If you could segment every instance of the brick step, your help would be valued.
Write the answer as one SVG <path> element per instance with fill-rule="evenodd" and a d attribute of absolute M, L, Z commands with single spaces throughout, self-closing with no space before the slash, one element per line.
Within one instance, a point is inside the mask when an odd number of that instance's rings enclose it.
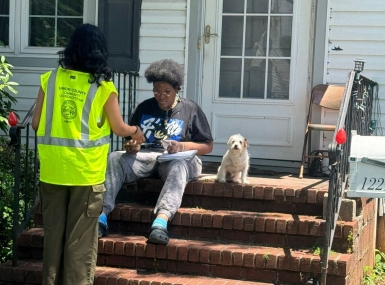
<path fill-rule="evenodd" d="M 244 281 L 193 275 L 185 275 L 166 273 L 137 270 L 99 266 L 96 267 L 95 278 L 94 285 L 126 285 L 130 284 L 153 285 L 193 285 L 197 284 L 212 285 L 273 285 L 276 283 L 265 283 L 248 281 Z M 12 267 L 9 262 L 0 265 L 0 285 L 9 285 L 26 284 L 33 285 L 42 284 L 42 263 L 38 261 L 23 261 L 19 261 L 18 266 Z"/>
<path fill-rule="evenodd" d="M 175 274 L 191 274 L 241 280 L 246 280 L 273 283 L 277 281 L 289 284 L 304 284 L 303 280 L 319 279 L 321 271 L 320 257 L 311 253 L 309 249 L 297 250 L 290 248 L 279 248 L 263 246 L 254 246 L 235 244 L 219 244 L 215 242 L 177 239 L 170 239 L 169 245 L 158 245 L 147 243 L 147 238 L 143 236 L 129 236 L 113 234 L 99 240 L 98 257 L 98 266 L 105 266 L 131 268 L 140 268 L 162 272 L 169 272 Z M 19 256 L 23 259 L 41 259 L 43 248 L 43 238 L 44 234 L 42 228 L 36 228 L 24 232 L 19 241 Z M 345 284 L 345 278 L 352 269 L 355 256 L 350 254 L 333 253 L 329 258 L 328 267 L 328 278 L 333 285 Z"/>
<path fill-rule="evenodd" d="M 239 211 L 218 210 L 218 211 L 181 207 L 175 215 L 168 229 L 170 237 L 177 238 L 207 240 L 213 240 L 222 243 L 262 244 L 266 245 L 300 247 L 312 247 L 323 244 L 323 237 L 326 225 L 325 220 L 313 216 L 278 213 L 263 213 Z M 125 234 L 131 235 L 136 234 L 149 235 L 151 224 L 155 217 L 152 206 L 130 203 L 119 203 L 109 216 L 109 223 L 110 233 Z M 358 229 L 358 220 L 351 222 L 338 221 L 336 225 L 335 236 L 332 249 L 339 252 L 346 252 L 352 244 L 348 237 Z M 41 214 L 35 214 L 35 222 L 43 224 Z"/>
<path fill-rule="evenodd" d="M 211 180 L 203 180 L 191 181 L 186 186 L 182 202 L 182 207 L 197 207 L 205 209 L 218 210 L 252 211 L 261 212 L 275 212 L 306 215 L 319 216 L 323 216 L 323 199 L 328 190 L 324 186 L 320 188 L 307 186 L 303 187 L 292 186 L 288 185 L 284 186 L 265 185 L 257 184 L 222 183 Z M 133 187 L 132 184 L 123 186 L 117 197 L 117 202 L 138 202 L 150 205 L 155 205 L 164 182 L 159 179 L 148 178 L 138 180 L 138 184 Z"/>

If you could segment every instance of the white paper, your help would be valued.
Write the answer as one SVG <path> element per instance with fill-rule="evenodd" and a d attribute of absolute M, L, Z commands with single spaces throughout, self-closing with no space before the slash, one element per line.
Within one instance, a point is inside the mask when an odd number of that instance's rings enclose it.
<path fill-rule="evenodd" d="M 171 154 L 167 153 L 167 151 L 158 157 L 158 161 L 161 162 L 167 161 L 180 159 L 184 159 L 188 160 L 192 158 L 197 152 L 197 150 L 187 150 L 189 151 L 184 151 Z"/>
<path fill-rule="evenodd" d="M 170 147 L 172 144 L 170 140 L 162 140 L 161 143 L 164 149 L 167 149 L 169 145 Z"/>

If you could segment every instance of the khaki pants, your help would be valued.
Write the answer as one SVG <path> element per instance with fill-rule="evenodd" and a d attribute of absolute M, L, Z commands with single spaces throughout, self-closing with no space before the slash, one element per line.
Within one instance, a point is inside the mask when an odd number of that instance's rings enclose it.
<path fill-rule="evenodd" d="M 87 186 L 66 186 L 56 185 L 40 182 L 40 190 L 42 202 L 42 207 L 44 230 L 43 278 L 43 285 L 88 285 L 93 284 L 96 263 L 98 244 L 98 218 L 102 210 L 103 198 L 102 196 L 105 189 L 103 185 Z"/>

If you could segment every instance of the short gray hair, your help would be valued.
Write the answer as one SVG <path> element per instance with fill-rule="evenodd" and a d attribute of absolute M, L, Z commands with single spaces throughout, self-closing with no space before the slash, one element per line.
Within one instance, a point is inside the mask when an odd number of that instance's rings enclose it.
<path fill-rule="evenodd" d="M 151 83 L 159 81 L 163 81 L 168 83 L 179 91 L 184 82 L 184 71 L 182 65 L 171 59 L 161 59 L 163 60 L 156 61 L 150 64 L 150 65 L 145 71 L 144 75 L 148 83 Z"/>

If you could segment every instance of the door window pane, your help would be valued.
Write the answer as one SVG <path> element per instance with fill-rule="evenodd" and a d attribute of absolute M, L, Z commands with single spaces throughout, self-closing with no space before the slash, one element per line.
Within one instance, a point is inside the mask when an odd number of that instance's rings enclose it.
<path fill-rule="evenodd" d="M 245 47 L 245 56 L 266 56 L 267 40 L 267 34 L 268 16 L 247 16 L 246 19 Z"/>
<path fill-rule="evenodd" d="M 292 23 L 292 16 L 277 16 L 275 17 L 271 17 L 270 26 L 270 44 L 269 55 L 275 57 L 277 56 L 290 57 L 291 53 L 291 45 Z"/>
<path fill-rule="evenodd" d="M 232 59 L 223 58 L 221 61 L 220 82 L 219 91 L 220 97 L 231 98 L 240 98 L 241 77 L 242 63 L 242 59 Z"/>
<path fill-rule="evenodd" d="M 268 13 L 269 1 L 270 0 L 248 0 L 247 5 L 247 13 Z"/>
<path fill-rule="evenodd" d="M 292 14 L 293 12 L 293 0 L 271 0 L 271 12 L 273 13 Z"/>
<path fill-rule="evenodd" d="M 244 0 L 223 0 L 223 13 L 243 13 L 244 11 Z"/>
<path fill-rule="evenodd" d="M 288 100 L 289 96 L 291 52 L 293 8 L 293 0 L 249 0 L 239 1 L 244 5 L 242 6 L 236 1 L 224 0 L 222 19 L 221 44 L 221 60 L 219 84 L 219 98 L 273 99 Z M 231 15 L 227 13 L 237 13 L 240 15 Z"/>
<path fill-rule="evenodd" d="M 8 46 L 9 44 L 9 0 L 0 0 L 0 46 Z"/>
<path fill-rule="evenodd" d="M 70 36 L 77 26 L 81 25 L 83 22 L 83 17 L 84 1 L 80 0 L 30 0 L 29 42 L 28 43 L 29 46 L 49 47 L 64 47 L 67 43 Z"/>
<path fill-rule="evenodd" d="M 222 48 L 221 55 L 233 55 L 242 56 L 242 50 L 243 32 L 242 34 L 243 26 L 243 17 L 237 16 L 223 16 L 222 25 L 222 37 L 221 50 Z"/>
<path fill-rule="evenodd" d="M 290 60 L 282 59 L 284 60 L 277 59 L 269 60 L 268 71 L 267 94 L 267 98 L 272 99 L 289 99 L 289 90 L 290 68 Z"/>
<path fill-rule="evenodd" d="M 245 59 L 244 68 L 243 91 L 243 97 L 245 98 L 264 99 L 265 85 L 265 78 L 266 60 L 262 59 Z"/>

